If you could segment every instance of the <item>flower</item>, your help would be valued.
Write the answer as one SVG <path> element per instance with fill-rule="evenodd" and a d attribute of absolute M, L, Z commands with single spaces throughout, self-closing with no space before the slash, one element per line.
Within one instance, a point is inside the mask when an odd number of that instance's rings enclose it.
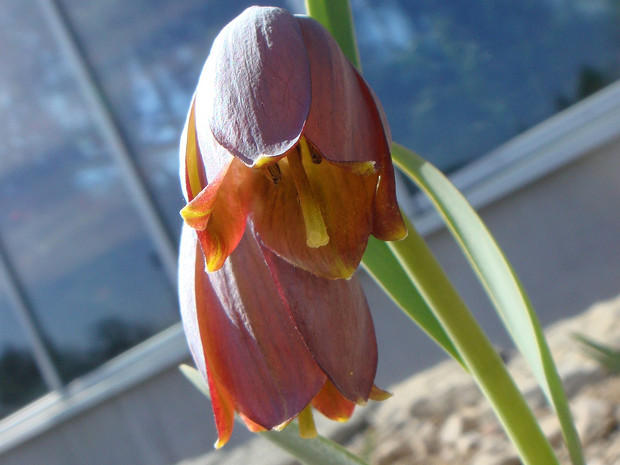
<path fill-rule="evenodd" d="M 390 134 L 380 106 L 373 93 L 326 30 L 311 18 L 294 16 L 280 8 L 251 7 L 225 27 L 215 40 L 199 81 L 186 126 L 186 171 L 181 173 L 190 202 L 181 212 L 186 224 L 197 231 L 209 272 L 220 269 L 243 236 L 249 216 L 264 246 L 291 264 L 326 278 L 349 278 L 358 267 L 371 233 L 381 240 L 398 240 L 407 234 L 396 200 L 394 174 L 390 153 Z"/>
<path fill-rule="evenodd" d="M 282 260 L 261 243 L 250 223 L 237 247 L 219 271 L 205 273 L 203 254 L 194 231 L 185 225 L 181 243 L 179 287 L 183 325 L 195 363 L 208 382 L 218 434 L 217 448 L 224 446 L 232 433 L 234 412 L 238 412 L 251 431 L 278 429 L 299 416 L 301 434 L 308 436 L 315 434 L 310 410 L 312 406 L 331 419 L 343 421 L 349 418 L 356 404 L 365 404 L 368 399 L 381 400 L 388 395 L 373 385 L 377 363 L 377 350 L 373 324 L 363 290 L 356 278 L 332 280 L 316 276 Z"/>
<path fill-rule="evenodd" d="M 298 417 L 302 436 L 315 435 L 311 411 L 312 407 L 333 420 L 347 420 L 357 405 L 388 396 L 373 385 L 378 358 L 373 323 L 361 285 L 354 275 L 371 234 L 383 240 L 400 239 L 407 233 L 396 202 L 393 168 L 389 150 L 390 135 L 381 107 L 366 83 L 344 56 L 330 35 L 313 19 L 293 16 L 283 9 L 251 7 L 225 27 L 215 41 L 200 78 L 181 139 L 181 182 L 187 205 L 181 212 L 184 219 L 179 265 L 179 287 L 182 321 L 193 357 L 209 386 L 218 434 L 217 448 L 223 446 L 231 435 L 235 411 L 252 431 L 278 429 Z"/>

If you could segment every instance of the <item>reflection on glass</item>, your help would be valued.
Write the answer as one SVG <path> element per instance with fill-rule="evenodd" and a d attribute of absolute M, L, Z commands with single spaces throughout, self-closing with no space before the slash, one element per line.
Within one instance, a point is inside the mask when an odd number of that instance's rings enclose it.
<path fill-rule="evenodd" d="M 14 310 L 10 307 L 6 297 L 5 290 L 0 282 L 0 419 L 20 408 L 46 392 L 46 388 L 36 364 L 34 358 L 25 341 L 25 336 L 14 317 Z"/>
<path fill-rule="evenodd" d="M 42 330 L 65 382 L 94 368 L 114 355 L 177 321 L 176 297 L 159 264 L 157 256 L 127 192 L 120 172 L 100 140 L 73 81 L 33 0 L 6 0 L 2 6 L 0 37 L 0 62 L 15 65 L 0 67 L 0 98 L 4 117 L 0 132 L 0 233 L 10 259 L 29 297 L 38 325 Z"/>
<path fill-rule="evenodd" d="M 512 0 L 498 1 L 476 0 L 392 0 L 384 2 L 352 0 L 364 72 L 385 106 L 395 139 L 414 149 L 446 170 L 453 170 L 482 155 L 569 105 L 620 78 L 620 8 L 617 0 Z"/>
<path fill-rule="evenodd" d="M 351 0 L 365 75 L 385 105 L 396 140 L 405 143 L 447 170 L 455 169 L 620 77 L 620 31 L 617 0 L 507 0 L 502 2 L 441 0 L 391 0 L 383 2 Z M 171 230 L 178 232 L 180 199 L 177 177 L 177 141 L 196 80 L 215 34 L 228 21 L 254 2 L 246 0 L 217 1 L 191 0 L 176 3 L 165 0 L 109 1 L 89 0 L 62 0 L 105 90 L 129 138 L 151 188 L 164 211 Z M 302 2 L 291 0 L 270 3 L 299 12 Z"/>
<path fill-rule="evenodd" d="M 181 223 L 179 213 L 183 203 L 178 178 L 178 140 L 201 68 L 208 54 L 213 38 L 225 24 L 255 2 L 235 0 L 227 1 L 186 0 L 179 2 L 164 0 L 105 1 L 97 0 L 61 0 L 77 34 L 123 127 L 127 138 L 136 156 L 143 174 L 155 198 L 162 209 L 169 228 L 178 237 Z M 295 7 L 299 2 L 270 2 L 274 6 Z"/>

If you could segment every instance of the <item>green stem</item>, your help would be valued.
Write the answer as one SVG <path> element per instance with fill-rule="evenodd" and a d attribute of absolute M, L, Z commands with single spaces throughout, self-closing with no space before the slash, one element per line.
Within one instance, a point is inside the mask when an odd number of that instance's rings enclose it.
<path fill-rule="evenodd" d="M 356 42 L 352 15 L 349 0 L 305 0 L 305 4 L 308 15 L 320 22 L 325 28 L 329 30 L 340 46 L 344 54 L 358 70 L 361 70 L 358 48 Z"/>
<path fill-rule="evenodd" d="M 535 418 L 505 367 L 503 362 L 454 288 L 425 242 L 412 225 L 408 223 L 409 235 L 405 240 L 387 243 L 411 279 L 450 337 L 483 393 L 488 399 L 525 464 L 529 465 L 558 464 L 552 448 L 542 432 Z"/>

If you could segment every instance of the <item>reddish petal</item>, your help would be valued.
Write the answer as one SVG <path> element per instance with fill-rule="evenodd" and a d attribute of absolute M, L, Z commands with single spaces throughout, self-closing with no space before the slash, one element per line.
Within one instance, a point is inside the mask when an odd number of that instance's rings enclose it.
<path fill-rule="evenodd" d="M 251 178 L 251 170 L 237 160 L 233 160 L 229 168 L 221 180 L 217 179 L 200 193 L 197 197 L 184 208 L 181 213 L 188 225 L 198 229 L 197 233 L 206 261 L 206 267 L 208 271 L 215 271 L 221 268 L 225 261 L 237 246 L 242 237 L 245 230 L 249 206 L 247 197 L 250 192 L 246 185 Z"/>
<path fill-rule="evenodd" d="M 224 184 L 225 187 L 224 181 L 234 159 L 231 157 L 228 164 L 214 181 L 209 184 L 196 194 L 188 180 L 188 191 L 190 200 L 186 206 L 180 211 L 185 223 L 194 229 L 201 230 L 206 229 L 217 200 L 220 189 Z M 188 170 L 187 178 L 193 177 Z"/>
<path fill-rule="evenodd" d="M 201 342 L 196 309 L 196 294 L 195 287 L 196 259 L 198 247 L 195 231 L 186 226 L 183 226 L 181 238 L 179 257 L 179 272 L 178 287 L 180 308 L 183 326 L 193 358 L 199 371 L 207 379 L 205 359 L 203 349 Z"/>
<path fill-rule="evenodd" d="M 379 178 L 374 205 L 373 225 L 372 234 L 379 239 L 387 241 L 403 239 L 407 234 L 407 230 L 405 225 L 397 202 L 395 182 L 394 176 L 395 176 L 390 150 L 386 140 L 386 144 L 380 147 L 378 152 L 379 160 Z M 372 112 L 373 124 L 375 131 L 386 124 L 383 109 L 369 87 L 365 85 L 363 78 L 356 71 L 356 76 L 362 88 L 368 99 L 372 100 L 376 111 Z M 389 138 L 389 131 L 387 135 Z"/>
<path fill-rule="evenodd" d="M 308 53 L 312 82 L 312 102 L 304 130 L 304 135 L 317 146 L 320 151 L 328 160 L 339 162 L 379 161 L 381 153 L 387 146 L 382 124 L 377 128 L 374 116 L 376 112 L 374 103 L 367 93 L 363 92 L 364 83 L 360 83 L 356 76 L 356 71 L 344 55 L 338 45 L 328 32 L 315 20 L 305 17 L 298 17 Z"/>
<path fill-rule="evenodd" d="M 313 407 L 331 420 L 340 421 L 345 421 L 350 418 L 354 411 L 356 404 L 346 399 L 329 379 L 328 379 L 320 392 L 315 397 L 312 402 Z"/>
<path fill-rule="evenodd" d="M 248 208 L 248 189 L 243 188 L 246 183 L 246 178 L 251 174 L 248 168 L 219 146 L 205 124 L 202 131 L 197 131 L 196 126 L 201 121 L 196 122 L 195 113 L 195 104 L 192 104 L 182 139 L 181 150 L 185 147 L 185 156 L 180 157 L 183 162 L 185 175 L 184 192 L 190 203 L 180 212 L 186 224 L 197 230 L 199 239 L 205 255 L 207 270 L 214 271 L 220 268 L 228 256 L 236 247 L 244 232 Z"/>
<path fill-rule="evenodd" d="M 240 413 L 239 415 L 242 420 L 250 432 L 259 432 L 266 431 L 266 429 L 262 426 L 254 422 L 244 415 L 244 414 Z"/>
<path fill-rule="evenodd" d="M 214 414 L 216 427 L 218 434 L 218 439 L 214 445 L 217 450 L 222 447 L 227 443 L 231 436 L 234 425 L 234 409 L 232 401 L 222 386 L 211 375 L 210 370 L 207 370 L 209 390 Z"/>
<path fill-rule="evenodd" d="M 303 165 L 316 201 L 320 206 L 329 240 L 326 245 L 319 247 L 309 247 L 307 241 L 307 233 L 294 181 L 287 158 L 282 159 L 278 164 L 281 174 L 279 182 L 275 183 L 265 176 L 256 176 L 252 206 L 253 220 L 264 244 L 270 249 L 288 262 L 322 277 L 333 278 L 349 278 L 359 265 L 372 229 L 372 211 L 377 175 L 361 176 L 325 160 L 318 164 L 313 163 L 309 156 L 303 158 Z M 292 152 L 289 157 L 298 155 Z"/>
<path fill-rule="evenodd" d="M 407 230 L 399 207 L 397 201 L 395 189 L 394 172 L 390 154 L 386 153 L 383 157 L 373 210 L 373 222 L 372 233 L 376 238 L 386 241 L 391 241 L 404 239 L 407 235 Z"/>
<path fill-rule="evenodd" d="M 179 264 L 179 290 L 181 314 L 184 328 L 193 358 L 197 367 L 208 383 L 218 436 L 218 440 L 215 444 L 216 449 L 222 447 L 229 439 L 232 433 L 234 422 L 234 408 L 230 398 L 222 386 L 217 383 L 211 374 L 211 367 L 207 367 L 204 350 L 201 342 L 199 324 L 196 308 L 196 301 L 195 274 L 197 270 L 202 270 L 202 264 L 197 262 L 197 242 L 195 234 L 190 228 L 184 226 L 181 241 Z"/>
<path fill-rule="evenodd" d="M 282 296 L 287 300 L 293 321 L 310 351 L 319 365 L 342 394 L 352 402 L 366 402 L 372 387 L 377 367 L 377 350 L 373 323 L 363 290 L 356 276 L 349 280 L 332 280 L 320 278 L 292 266 L 265 250 L 265 257 Z"/>
<path fill-rule="evenodd" d="M 325 29 L 312 19 L 300 17 L 299 20 L 308 52 L 310 62 L 312 81 L 312 103 L 304 131 L 304 135 L 317 146 L 323 156 L 332 161 L 376 161 L 380 172 L 373 222 L 373 235 L 383 240 L 392 240 L 401 239 L 406 236 L 406 229 L 396 200 L 394 174 L 389 148 L 390 132 L 382 107 L 364 80 L 344 56 L 337 44 Z"/>
<path fill-rule="evenodd" d="M 309 353 L 291 320 L 288 311 L 275 286 L 258 245 L 249 231 L 219 272 L 210 273 L 198 273 L 196 287 L 198 319 L 202 344 L 214 376 L 230 395 L 236 409 L 253 422 L 267 429 L 275 427 L 297 415 L 314 397 L 324 382 L 325 376 Z"/>
<path fill-rule="evenodd" d="M 251 7 L 224 28 L 215 40 L 198 85 L 197 99 L 198 111 L 205 112 L 215 139 L 225 148 L 248 165 L 261 164 L 261 157 L 276 157 L 284 153 L 295 144 L 300 135 L 309 110 L 311 97 L 310 70 L 302 36 L 297 20 L 284 9 Z"/>

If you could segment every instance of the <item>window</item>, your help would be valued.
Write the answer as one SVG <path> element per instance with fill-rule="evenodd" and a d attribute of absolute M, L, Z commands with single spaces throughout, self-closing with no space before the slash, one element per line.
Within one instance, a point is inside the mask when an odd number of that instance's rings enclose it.
<path fill-rule="evenodd" d="M 8 278 L 0 282 L 0 419 L 49 391 L 60 390 L 130 348 L 178 322 L 174 262 L 180 227 L 179 210 L 183 203 L 178 180 L 178 138 L 197 79 L 213 39 L 221 27 L 253 2 L 206 0 L 5 0 L 0 6 L 0 104 L 4 118 L 0 131 L 0 269 Z M 390 0 L 379 2 L 352 0 L 364 74 L 385 105 L 394 139 L 414 149 L 446 171 L 453 172 L 579 100 L 620 78 L 620 10 L 616 0 Z M 304 4 L 299 0 L 269 2 L 299 12 Z"/>
<path fill-rule="evenodd" d="M 616 0 L 413 0 L 391 0 L 382 2 L 354 1 L 358 35 L 365 75 L 383 102 L 396 140 L 412 148 L 445 171 L 454 171 L 579 100 L 620 78 L 620 9 Z"/>

